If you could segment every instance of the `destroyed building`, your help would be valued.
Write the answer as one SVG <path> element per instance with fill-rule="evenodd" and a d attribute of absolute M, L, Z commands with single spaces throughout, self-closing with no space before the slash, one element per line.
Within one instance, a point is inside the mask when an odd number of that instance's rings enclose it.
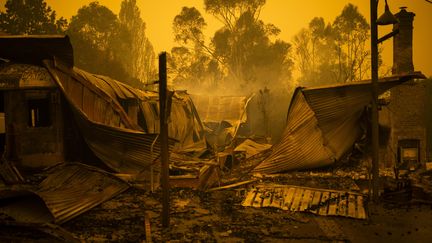
<path fill-rule="evenodd" d="M 44 218 L 29 212 L 30 221 L 38 221 L 62 223 L 117 195 L 129 187 L 123 180 L 134 181 L 139 180 L 150 189 L 157 187 L 159 180 L 159 166 L 158 159 L 160 148 L 158 137 L 159 129 L 159 99 L 157 93 L 138 90 L 108 77 L 88 73 L 73 66 L 71 45 L 67 36 L 5 36 L 0 39 L 2 50 L 2 62 L 0 68 L 0 91 L 2 120 L 2 137 L 0 146 L 3 154 L 0 165 L 0 173 L 3 184 L 20 184 L 35 172 L 45 168 L 53 167 L 48 177 L 35 187 L 28 188 L 19 186 L 12 190 L 5 188 L 0 194 L 2 198 L 12 198 L 23 199 L 23 207 L 34 206 L 42 206 L 36 211 L 45 212 Z M 203 126 L 188 93 L 179 91 L 170 93 L 170 105 L 169 121 L 170 149 L 179 153 L 200 154 L 206 149 Z M 213 171 L 213 165 L 196 165 L 198 172 L 208 179 Z M 12 214 L 18 210 L 9 211 L 11 205 L 6 205 L 1 209 Z M 174 168 L 178 157 L 173 156 Z M 30 55 L 30 50 L 39 50 Z"/>
<path fill-rule="evenodd" d="M 91 74 L 77 68 L 65 65 L 60 59 L 54 61 L 45 60 L 43 66 L 40 59 L 38 65 L 30 64 L 34 61 L 27 60 L 23 63 L 8 62 L 3 64 L 0 73 L 2 109 L 4 116 L 5 138 L 1 148 L 5 150 L 6 158 L 17 161 L 17 166 L 33 168 L 50 166 L 63 161 L 82 161 L 85 151 L 92 153 L 114 171 L 131 173 L 151 162 L 150 149 L 154 149 L 155 158 L 159 147 L 154 145 L 156 136 L 159 132 L 158 95 L 154 92 L 144 92 L 107 77 Z M 175 150 L 181 151 L 202 150 L 206 148 L 203 131 L 203 127 L 191 100 L 185 92 L 174 92 L 172 96 L 170 119 L 175 120 L 169 125 L 170 135 L 175 141 Z M 47 40 L 47 38 L 15 37 L 17 39 L 35 45 Z M 58 42 L 62 41 L 65 46 L 70 45 L 68 41 L 58 37 L 54 37 Z M 15 41 L 13 37 L 5 37 L 4 41 Z M 141 145 L 148 148 L 145 153 L 137 151 L 142 150 Z M 113 138 L 117 140 L 116 144 L 106 142 Z M 138 142 L 135 148 L 127 142 Z"/>
<path fill-rule="evenodd" d="M 330 165 L 346 156 L 353 149 L 355 142 L 367 132 L 368 120 L 367 107 L 371 100 L 371 81 L 365 81 L 324 87 L 297 88 L 293 95 L 287 117 L 287 125 L 280 141 L 273 148 L 273 153 L 253 170 L 258 173 L 276 173 L 291 170 L 315 168 Z M 399 31 L 394 40 L 394 57 L 393 76 L 379 80 L 380 95 L 389 89 L 390 96 L 388 104 L 382 103 L 380 114 L 380 155 L 381 167 L 393 168 L 410 163 L 412 169 L 424 168 L 430 154 L 431 138 L 427 137 L 432 128 L 427 121 L 427 112 L 426 108 L 431 96 L 427 91 L 429 86 L 428 81 L 420 72 L 414 72 L 414 67 L 412 61 L 412 22 L 415 14 L 407 12 L 404 8 L 396 15 L 400 22 L 393 27 Z"/>
<path fill-rule="evenodd" d="M 426 162 L 431 161 L 432 149 L 431 122 L 428 110 L 432 96 L 430 92 L 431 85 L 429 80 L 416 80 L 418 81 L 405 83 L 392 88 L 389 93 L 388 105 L 382 107 L 380 114 L 381 133 L 380 135 L 384 137 L 381 142 L 380 157 L 382 167 L 399 167 L 405 170 L 409 169 L 413 170 L 425 167 Z M 414 71 L 413 56 L 413 23 L 415 14 L 406 10 L 405 8 L 401 8 L 400 12 L 395 15 L 399 22 L 393 26 L 394 30 L 398 29 L 399 33 L 393 38 L 393 64 L 392 73 L 395 75 L 410 73 Z"/>

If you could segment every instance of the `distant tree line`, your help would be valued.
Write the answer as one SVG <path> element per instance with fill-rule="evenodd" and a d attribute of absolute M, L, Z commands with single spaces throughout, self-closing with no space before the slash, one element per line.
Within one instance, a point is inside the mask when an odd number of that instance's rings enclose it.
<path fill-rule="evenodd" d="M 290 55 L 291 45 L 277 38 L 280 31 L 275 25 L 264 23 L 260 18 L 260 13 L 266 2 L 265 0 L 204 0 L 205 11 L 213 16 L 224 25 L 214 33 L 210 43 L 206 43 L 204 31 L 207 24 L 201 13 L 194 7 L 183 7 L 181 11 L 174 19 L 173 23 L 174 39 L 177 44 L 171 51 L 169 60 L 170 74 L 175 85 L 188 88 L 205 87 L 212 90 L 221 86 L 233 90 L 241 90 L 246 92 L 267 86 L 273 86 L 282 89 L 287 86 L 286 82 L 290 80 L 293 63 Z"/>
<path fill-rule="evenodd" d="M 261 11 L 267 0 L 204 0 L 204 11 L 216 18 L 223 25 L 209 39 L 204 33 L 207 24 L 202 14 L 194 7 L 183 7 L 173 20 L 173 37 L 176 44 L 169 53 L 168 74 L 176 88 L 208 90 L 221 89 L 229 89 L 248 93 L 267 87 L 271 90 L 290 90 L 296 84 L 307 86 L 328 83 L 357 81 L 368 77 L 370 68 L 368 43 L 369 37 L 369 24 L 354 5 L 348 3 L 332 23 L 326 23 L 322 17 L 314 17 L 308 26 L 295 35 L 291 44 L 278 38 L 281 29 L 270 23 L 266 23 L 260 19 Z M 119 14 L 115 15 L 111 10 L 97 2 L 93 2 L 80 8 L 69 22 L 62 17 L 57 18 L 56 13 L 46 4 L 45 0 L 7 0 L 5 4 L 6 11 L 0 13 L 0 31 L 12 34 L 69 34 L 73 46 L 76 66 L 92 72 L 109 76 L 137 87 L 143 87 L 144 83 L 157 79 L 154 50 L 145 33 L 146 26 L 140 15 L 140 11 L 136 4 L 136 0 L 122 0 Z M 298 72 L 298 80 L 294 83 L 292 75 L 295 67 Z"/>
<path fill-rule="evenodd" d="M 370 77 L 369 24 L 363 15 L 360 14 L 357 7 L 352 4 L 347 4 L 343 9 L 340 15 L 338 15 L 332 23 L 326 23 L 323 17 L 316 17 L 311 20 L 308 27 L 302 29 L 293 37 L 294 57 L 296 60 L 296 66 L 300 74 L 298 83 L 307 86 L 336 83 L 341 83 L 362 80 Z M 380 65 L 382 63 L 380 58 Z"/>
<path fill-rule="evenodd" d="M 56 13 L 44 0 L 7 0 L 5 4 L 5 12 L 0 12 L 0 31 L 15 35 L 21 34 L 69 34 L 74 50 L 75 65 L 90 72 L 109 76 L 137 87 L 142 88 L 144 83 L 156 79 L 155 54 L 152 46 L 145 34 L 145 24 L 140 15 L 140 11 L 136 4 L 136 0 L 122 0 L 119 16 L 115 15 L 111 10 L 97 2 L 93 2 L 80 8 L 76 15 L 72 16 L 70 23 L 62 17 L 57 18 Z"/>
<path fill-rule="evenodd" d="M 241 90 L 248 91 L 266 87 L 278 90 L 282 88 L 292 88 L 294 84 L 305 86 L 334 83 L 349 82 L 368 78 L 370 69 L 369 34 L 369 25 L 365 17 L 360 14 L 357 7 L 351 4 L 346 5 L 340 14 L 332 23 L 326 23 L 324 19 L 320 17 L 313 18 L 309 25 L 294 36 L 291 44 L 277 38 L 281 30 L 270 23 L 264 23 L 260 18 L 260 13 L 266 2 L 265 0 L 204 0 L 205 11 L 221 22 L 223 26 L 215 32 L 207 44 L 204 30 L 207 24 L 201 13 L 194 7 L 183 7 L 181 11 L 174 19 L 173 24 L 174 40 L 177 44 L 170 52 L 170 72 L 173 80 L 176 85 L 187 88 L 206 87 L 213 89 L 219 86 L 235 88 L 236 84 Z M 294 83 L 292 74 L 295 67 L 298 72 L 298 80 Z"/>

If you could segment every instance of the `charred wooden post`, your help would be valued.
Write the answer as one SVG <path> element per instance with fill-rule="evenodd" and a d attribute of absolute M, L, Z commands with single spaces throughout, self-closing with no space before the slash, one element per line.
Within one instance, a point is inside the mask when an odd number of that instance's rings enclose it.
<path fill-rule="evenodd" d="M 371 90 L 372 98 L 371 114 L 372 132 L 372 162 L 373 198 L 374 202 L 378 201 L 379 193 L 378 195 L 379 185 L 379 138 L 378 115 L 378 46 L 377 42 L 378 38 L 377 22 L 377 0 L 370 0 L 370 9 L 371 13 L 370 17 L 371 29 L 371 72 L 372 92 Z"/>
<path fill-rule="evenodd" d="M 161 168 L 161 182 L 163 194 L 162 201 L 163 206 L 162 215 L 162 224 L 164 228 L 169 228 L 169 189 L 169 162 L 168 139 L 168 134 L 167 109 L 167 82 L 166 59 L 166 52 L 162 52 L 159 56 L 159 102 L 160 108 L 159 112 L 160 126 L 160 135 L 159 135 L 161 150 L 160 148 Z"/>

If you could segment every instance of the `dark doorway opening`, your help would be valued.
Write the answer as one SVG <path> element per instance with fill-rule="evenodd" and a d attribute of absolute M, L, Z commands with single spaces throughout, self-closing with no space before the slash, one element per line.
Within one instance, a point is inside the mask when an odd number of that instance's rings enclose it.
<path fill-rule="evenodd" d="M 41 99 L 30 99 L 26 102 L 28 102 L 28 126 L 31 127 L 47 127 L 52 125 L 50 110 L 50 102 L 49 98 L 43 98 Z"/>

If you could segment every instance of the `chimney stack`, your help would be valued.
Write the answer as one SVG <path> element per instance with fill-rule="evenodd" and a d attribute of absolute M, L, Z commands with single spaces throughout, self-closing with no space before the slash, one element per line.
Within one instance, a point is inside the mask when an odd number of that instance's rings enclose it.
<path fill-rule="evenodd" d="M 413 21 L 415 14 L 411 12 L 407 12 L 405 7 L 401 7 L 399 12 L 395 15 L 399 22 L 393 25 L 393 30 L 399 29 L 399 33 L 393 37 L 393 61 L 392 74 L 400 74 L 413 72 L 414 70 L 412 55 L 413 24 Z"/>

